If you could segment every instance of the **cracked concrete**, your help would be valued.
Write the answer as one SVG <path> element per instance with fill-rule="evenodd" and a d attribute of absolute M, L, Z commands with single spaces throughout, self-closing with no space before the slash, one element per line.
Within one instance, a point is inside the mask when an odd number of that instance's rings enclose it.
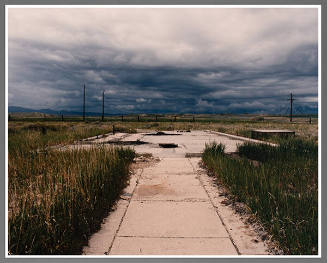
<path fill-rule="evenodd" d="M 213 141 L 225 143 L 227 152 L 235 152 L 237 143 L 242 143 L 241 137 L 233 138 L 205 131 L 193 131 L 177 136 L 148 136 L 144 133 L 129 135 L 115 135 L 115 139 L 120 137 L 122 141 L 142 140 L 150 143 L 130 146 L 138 153 L 150 153 L 161 160 L 153 165 L 137 169 L 130 182 L 117 204 L 116 209 L 105 219 L 101 229 L 90 238 L 88 246 L 84 248 L 83 254 L 90 255 L 225 255 L 257 255 L 268 254 L 266 245 L 258 237 L 254 230 L 243 222 L 231 207 L 226 206 L 221 203 L 224 199 L 220 194 L 211 178 L 199 166 L 200 157 L 188 158 L 184 156 L 197 156 L 203 151 L 205 144 Z M 158 144 L 162 142 L 179 144 L 179 148 L 159 148 Z M 110 141 L 112 137 L 109 136 L 93 140 L 92 143 Z M 82 147 L 86 145 L 79 145 L 75 147 Z"/>

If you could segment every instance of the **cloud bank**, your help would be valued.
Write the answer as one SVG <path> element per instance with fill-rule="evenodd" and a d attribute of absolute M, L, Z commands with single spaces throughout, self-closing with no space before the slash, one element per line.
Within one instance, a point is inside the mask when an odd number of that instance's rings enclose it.
<path fill-rule="evenodd" d="M 175 8 L 92 8 L 10 8 L 8 12 L 8 97 L 9 105 L 33 108 L 50 108 L 56 110 L 82 111 L 83 84 L 87 87 L 87 111 L 101 112 L 102 91 L 105 90 L 105 106 L 107 114 L 126 113 L 235 113 L 253 112 L 272 113 L 286 113 L 289 93 L 293 93 L 297 99 L 296 104 L 307 112 L 316 112 L 318 104 L 318 9 L 280 8 Z"/>

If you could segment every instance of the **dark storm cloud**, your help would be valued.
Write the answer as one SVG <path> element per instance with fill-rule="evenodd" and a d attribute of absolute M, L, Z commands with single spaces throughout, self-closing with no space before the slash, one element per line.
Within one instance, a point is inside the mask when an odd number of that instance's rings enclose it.
<path fill-rule="evenodd" d="M 141 9 L 137 10 L 123 9 L 9 9 L 9 95 L 9 105 L 36 108 L 50 108 L 56 110 L 66 110 L 81 111 L 84 82 L 87 89 L 87 111 L 101 111 L 102 91 L 105 91 L 106 113 L 177 112 L 208 112 L 213 113 L 236 112 L 263 112 L 284 113 L 287 109 L 289 92 L 293 92 L 297 98 L 297 104 L 307 111 L 317 111 L 318 86 L 317 10 L 312 9 L 257 9 L 192 9 Z"/>

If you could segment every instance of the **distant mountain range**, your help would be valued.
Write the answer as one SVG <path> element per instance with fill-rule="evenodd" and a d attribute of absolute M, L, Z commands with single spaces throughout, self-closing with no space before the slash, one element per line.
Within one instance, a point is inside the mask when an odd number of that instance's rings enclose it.
<path fill-rule="evenodd" d="M 57 111 L 50 109 L 33 109 L 21 107 L 13 106 L 9 106 L 8 108 L 8 112 L 11 113 L 39 113 L 51 115 L 60 115 L 62 114 L 66 116 L 82 116 L 83 114 L 82 112 L 70 111 L 65 110 L 61 111 Z M 298 106 L 293 110 L 293 114 L 296 115 L 314 115 L 318 114 L 318 109 L 316 108 L 312 108 L 305 106 Z M 86 116 L 101 116 L 102 113 L 96 112 L 86 112 Z M 276 115 L 278 114 L 289 115 L 285 111 L 281 113 L 277 112 L 271 112 L 266 114 L 272 114 Z M 237 111 L 229 112 L 232 114 L 244 114 L 244 112 L 239 110 Z M 143 112 L 149 114 L 153 113 L 160 114 L 166 114 L 163 112 Z M 109 114 L 104 114 L 107 115 L 105 116 L 123 114 L 118 112 L 117 113 Z M 124 114 L 131 114 L 131 112 L 127 112 Z M 138 114 L 140 113 L 136 113 L 134 114 Z M 262 112 L 259 113 L 263 114 Z M 255 112 L 250 112 L 253 113 Z"/>
<path fill-rule="evenodd" d="M 70 116 L 74 115 L 73 116 L 79 115 L 80 116 L 84 114 L 82 112 L 68 111 L 65 110 L 61 111 L 55 111 L 51 109 L 33 109 L 21 107 L 13 106 L 9 106 L 8 108 L 8 112 L 11 113 L 40 113 L 52 115 L 61 115 L 61 114 Z M 91 112 L 86 112 L 86 116 L 97 116 L 101 115 L 101 113 Z"/>

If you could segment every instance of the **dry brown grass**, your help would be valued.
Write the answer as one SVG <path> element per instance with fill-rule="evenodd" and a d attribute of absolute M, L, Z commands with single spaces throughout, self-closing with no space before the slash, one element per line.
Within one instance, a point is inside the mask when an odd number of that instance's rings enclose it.
<path fill-rule="evenodd" d="M 70 143 L 74 140 L 108 132 L 107 127 L 85 127 L 86 124 L 66 123 L 62 125 L 51 123 L 32 123 L 14 124 L 10 123 L 9 129 L 8 152 L 8 204 L 9 208 L 8 221 L 8 227 L 9 253 L 17 255 L 34 254 L 38 255 L 51 254 L 79 254 L 83 243 L 87 241 L 88 236 L 98 228 L 102 219 L 116 200 L 128 181 L 129 175 L 129 166 L 134 157 L 134 151 L 129 149 L 96 147 L 90 149 L 59 151 L 47 149 L 49 145 Z"/>

